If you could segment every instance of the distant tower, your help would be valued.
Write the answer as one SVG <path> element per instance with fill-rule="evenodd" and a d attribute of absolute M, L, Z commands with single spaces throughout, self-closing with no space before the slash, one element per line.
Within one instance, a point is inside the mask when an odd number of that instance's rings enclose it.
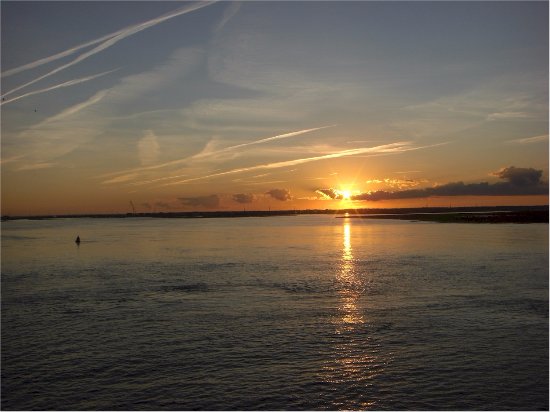
<path fill-rule="evenodd" d="M 132 214 L 136 215 L 135 214 L 135 208 L 133 203 L 130 199 L 130 203 L 132 210 Z"/>

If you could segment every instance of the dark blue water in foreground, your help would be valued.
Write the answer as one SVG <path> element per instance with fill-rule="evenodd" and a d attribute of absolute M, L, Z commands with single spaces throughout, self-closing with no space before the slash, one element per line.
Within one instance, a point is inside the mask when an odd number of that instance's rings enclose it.
<path fill-rule="evenodd" d="M 513 225 L 449 224 L 340 219 L 328 216 L 227 219 L 76 219 L 37 221 L 9 221 L 2 224 L 2 409 L 196 410 L 329 409 L 548 409 L 548 224 Z M 83 241 L 78 248 L 73 241 L 78 233 Z"/>

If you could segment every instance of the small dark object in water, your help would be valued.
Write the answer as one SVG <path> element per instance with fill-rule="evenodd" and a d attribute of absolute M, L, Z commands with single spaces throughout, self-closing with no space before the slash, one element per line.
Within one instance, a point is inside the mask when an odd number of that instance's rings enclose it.
<path fill-rule="evenodd" d="M 78 235 L 75 241 L 76 244 L 80 244 L 81 240 L 80 242 L 80 238 Z"/>

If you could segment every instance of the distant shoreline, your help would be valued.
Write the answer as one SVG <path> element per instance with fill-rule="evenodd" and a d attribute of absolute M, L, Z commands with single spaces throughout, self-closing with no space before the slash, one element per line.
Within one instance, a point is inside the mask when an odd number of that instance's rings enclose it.
<path fill-rule="evenodd" d="M 499 211 L 477 212 L 459 212 L 437 213 L 413 213 L 391 214 L 348 216 L 352 218 L 375 219 L 389 219 L 398 220 L 421 221 L 444 223 L 487 223 L 491 224 L 500 223 L 549 223 L 549 217 L 548 210 L 522 210 L 518 211 Z"/>
<path fill-rule="evenodd" d="M 342 209 L 338 210 L 328 209 L 286 210 L 264 211 L 235 211 L 173 212 L 137 213 L 115 214 L 81 214 L 59 215 L 13 216 L 2 216 L 2 222 L 21 219 L 31 220 L 58 219 L 73 218 L 226 218 L 286 216 L 320 214 L 337 215 L 334 217 L 342 217 L 376 219 L 390 219 L 441 222 L 442 223 L 549 223 L 549 205 L 543 205 L 539 206 L 514 206 L 452 207 L 397 208 L 387 209 L 376 208 L 362 209 Z"/>

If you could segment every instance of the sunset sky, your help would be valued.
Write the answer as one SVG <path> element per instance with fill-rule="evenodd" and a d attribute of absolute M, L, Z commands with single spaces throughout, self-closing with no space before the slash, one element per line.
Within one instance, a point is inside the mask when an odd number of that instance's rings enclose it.
<path fill-rule="evenodd" d="M 130 212 L 132 201 L 137 212 L 195 210 L 235 210 L 467 205 L 548 204 L 548 2 L 227 2 L 1 2 L 1 50 L 2 96 L 1 107 L 2 213 L 11 215 L 110 212 Z"/>

